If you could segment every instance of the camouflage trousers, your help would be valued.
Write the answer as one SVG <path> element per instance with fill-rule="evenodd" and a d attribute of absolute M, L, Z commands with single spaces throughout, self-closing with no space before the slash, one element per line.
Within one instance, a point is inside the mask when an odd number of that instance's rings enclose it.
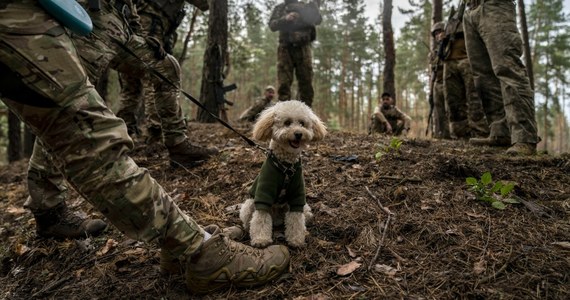
<path fill-rule="evenodd" d="M 369 127 L 369 133 L 377 132 L 378 133 L 386 133 L 387 131 L 387 127 L 385 123 L 379 118 L 376 115 L 372 114 L 371 119 Z M 388 120 L 392 128 L 392 134 L 397 136 L 401 134 L 405 126 L 404 122 L 399 120 Z"/>
<path fill-rule="evenodd" d="M 314 95 L 314 91 L 312 83 L 313 76 L 312 59 L 312 52 L 311 45 L 297 46 L 282 44 L 280 44 L 278 48 L 278 62 L 277 66 L 278 88 L 278 99 L 281 101 L 285 101 L 293 99 L 291 92 L 291 87 L 295 75 L 297 79 L 299 100 L 311 107 L 312 105 Z"/>
<path fill-rule="evenodd" d="M 450 138 L 449 125 L 448 114 L 448 110 L 446 106 L 443 87 L 443 82 L 434 81 L 433 94 L 434 103 L 433 118 L 433 122 L 434 126 L 433 137 L 436 138 Z"/>
<path fill-rule="evenodd" d="M 146 78 L 139 78 L 122 73 L 119 74 L 121 85 L 121 108 L 117 115 L 125 120 L 130 133 L 135 132 L 140 133 L 138 124 L 142 123 L 141 120 L 136 120 L 142 105 L 144 110 L 146 128 L 149 128 L 148 132 L 158 132 L 161 127 L 161 121 L 155 105 L 155 96 L 153 83 Z M 165 45 L 163 33 L 165 32 L 161 23 L 156 21 L 153 15 L 146 14 L 139 12 L 140 20 L 143 30 L 143 34 L 149 34 L 155 37 Z M 171 117 L 165 117 L 165 122 L 171 119 Z M 152 8 L 152 5 L 145 5 L 149 8 Z M 174 122 L 178 119 L 174 117 Z"/>
<path fill-rule="evenodd" d="M 30 89 L 41 99 L 49 99 L 40 105 L 26 105 L 28 99 L 20 99 L 16 96 L 10 98 L 2 97 L 2 101 L 28 125 L 38 139 L 30 164 L 31 196 L 27 204 L 32 209 L 47 209 L 65 200 L 65 180 L 89 202 L 93 205 L 115 226 L 129 237 L 148 242 L 156 242 L 174 255 L 189 255 L 199 248 L 203 240 L 203 231 L 195 222 L 182 212 L 156 181 L 151 177 L 146 169 L 139 168 L 126 153 L 134 146 L 127 133 L 125 124 L 110 111 L 89 81 L 73 43 L 60 26 L 39 7 L 36 0 L 16 0 L 6 6 L 0 4 L 0 64 L 6 66 L 17 75 L 4 72 L 0 73 L 0 80 L 5 81 L 7 76 L 20 78 L 24 89 Z"/>
<path fill-rule="evenodd" d="M 78 51 L 88 71 L 91 80 L 95 85 L 99 77 L 107 67 L 114 69 L 128 77 L 138 80 L 144 79 L 151 84 L 154 94 L 154 103 L 162 125 L 165 145 L 171 147 L 180 143 L 187 139 L 186 133 L 187 129 L 179 102 L 180 72 L 180 67 L 174 56 L 168 55 L 163 59 L 156 59 L 154 51 L 148 45 L 143 37 L 131 33 L 121 17 L 108 5 L 108 0 L 104 0 L 105 5 L 100 12 L 89 12 L 94 25 L 94 35 L 87 37 L 74 37 Z M 172 86 L 156 76 L 151 76 L 149 71 L 145 64 L 162 74 L 177 86 Z M 141 59 L 144 63 L 126 51 L 118 43 L 130 49 L 137 57 Z M 82 5 L 87 0 L 81 0 Z"/>
<path fill-rule="evenodd" d="M 474 77 L 475 87 L 483 104 L 486 117 L 490 125 L 490 137 L 510 137 L 512 143 L 522 142 L 527 143 L 538 143 L 533 94 L 526 70 L 520 58 L 522 54 L 522 41 L 517 27 L 514 1 L 500 0 L 487 0 L 476 7 L 465 12 L 464 19 L 464 31 L 467 50 Z"/>
<path fill-rule="evenodd" d="M 484 109 L 475 89 L 469 59 L 465 59 L 444 61 L 444 91 L 446 104 L 449 110 L 449 119 L 451 130 L 451 134 L 456 138 L 485 137 L 489 135 L 489 126 L 485 117 Z"/>

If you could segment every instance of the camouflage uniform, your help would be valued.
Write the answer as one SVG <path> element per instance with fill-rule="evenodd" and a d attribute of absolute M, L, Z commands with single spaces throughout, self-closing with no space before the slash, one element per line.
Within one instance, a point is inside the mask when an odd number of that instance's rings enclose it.
<path fill-rule="evenodd" d="M 142 28 L 141 34 L 145 36 L 151 36 L 157 38 L 162 44 L 167 53 L 172 54 L 173 49 L 177 38 L 176 30 L 186 14 L 184 7 L 185 2 L 190 3 L 205 11 L 209 8 L 207 0 L 134 0 L 140 20 Z M 155 107 L 155 95 L 153 86 L 147 80 L 134 77 L 124 73 L 120 73 L 122 109 L 116 114 L 125 120 L 130 134 L 139 134 L 136 117 L 139 106 L 144 102 L 144 110 L 146 117 L 146 126 L 151 139 L 161 136 L 161 119 Z"/>
<path fill-rule="evenodd" d="M 275 92 L 274 86 L 267 86 L 265 90 L 265 95 L 257 99 L 253 105 L 244 111 L 241 115 L 238 120 L 244 122 L 255 122 L 261 112 L 265 109 L 271 105 L 271 101 Z"/>
<path fill-rule="evenodd" d="M 432 95 L 433 99 L 433 123 L 434 125 L 433 138 L 450 138 L 449 127 L 448 112 L 445 101 L 443 86 L 443 64 L 437 56 L 437 50 L 438 41 L 436 34 L 444 31 L 445 25 L 443 22 L 438 22 L 433 25 L 430 32 L 435 40 L 435 49 L 430 54 L 432 77 L 435 72 L 435 79 L 433 79 Z"/>
<path fill-rule="evenodd" d="M 411 125 L 411 118 L 406 114 L 401 111 L 394 105 L 390 105 L 389 108 L 384 108 L 384 105 L 380 105 L 375 108 L 374 112 L 371 117 L 371 123 L 369 131 L 372 132 L 376 132 L 385 133 L 387 130 L 385 123 L 387 122 L 391 125 L 392 129 L 392 133 L 395 135 L 399 135 L 405 132 L 406 134 L 409 130 Z"/>
<path fill-rule="evenodd" d="M 486 117 L 490 124 L 490 131 L 489 138 L 493 140 L 510 140 L 512 144 L 519 143 L 534 144 L 538 143 L 533 95 L 526 70 L 520 58 L 522 54 L 522 41 L 518 32 L 516 21 L 515 3 L 511 0 L 470 0 L 463 19 L 467 50 L 473 73 L 476 88 L 484 107 Z"/>
<path fill-rule="evenodd" d="M 316 31 L 315 26 L 321 23 L 322 19 L 317 6 L 312 2 L 308 4 L 294 0 L 285 0 L 284 3 L 278 4 L 273 10 L 269 22 L 269 26 L 272 32 L 279 31 L 279 43 L 277 53 L 278 67 L 278 100 L 283 101 L 292 100 L 291 90 L 294 74 L 297 78 L 299 99 L 309 106 L 313 104 L 314 90 L 312 84 L 313 75 L 311 42 L 316 39 Z M 287 15 L 296 14 L 296 18 L 292 20 L 287 20 Z"/>
<path fill-rule="evenodd" d="M 487 136 L 489 133 L 489 127 L 485 115 L 482 103 L 475 90 L 471 68 L 467 55 L 463 30 L 460 22 L 455 33 L 451 31 L 456 29 L 456 25 L 447 25 L 447 30 L 446 35 L 448 39 L 453 35 L 454 39 L 450 41 L 447 49 L 448 53 L 444 60 L 444 91 L 446 103 L 449 110 L 449 120 L 451 129 L 451 133 L 454 138 L 468 138 L 472 136 Z"/>
<path fill-rule="evenodd" d="M 2 87 L 2 101 L 30 127 L 39 140 L 30 165 L 33 177 L 45 178 L 61 172 L 62 176 L 53 181 L 44 180 L 39 190 L 48 190 L 43 199 L 39 197 L 27 205 L 42 209 L 63 200 L 61 184 L 64 178 L 119 229 L 129 237 L 145 241 L 157 242 L 174 255 L 193 254 L 202 243 L 204 232 L 196 223 L 182 212 L 161 187 L 149 174 L 147 170 L 139 167 L 126 154 L 133 146 L 123 121 L 115 116 L 106 106 L 89 81 L 73 43 L 63 28 L 39 7 L 36 0 L 0 0 L 0 65 L 4 65 L 18 75 L 1 72 L 2 82 L 10 78 L 18 78 L 43 101 L 31 105 L 28 98 L 5 93 L 5 87 Z M 31 193 L 37 193 L 36 186 L 32 186 Z"/>

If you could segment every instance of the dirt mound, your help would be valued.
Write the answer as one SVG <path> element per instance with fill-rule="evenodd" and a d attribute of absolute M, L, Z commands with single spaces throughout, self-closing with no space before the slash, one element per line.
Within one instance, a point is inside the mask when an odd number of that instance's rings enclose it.
<path fill-rule="evenodd" d="M 275 283 L 255 289 L 233 289 L 206 296 L 210 298 L 252 299 L 257 298 L 320 299 L 356 298 L 369 299 L 396 298 L 421 299 L 482 298 L 523 299 L 533 298 L 570 299 L 570 157 L 541 155 L 530 158 L 506 157 L 502 153 L 505 149 L 473 148 L 461 141 L 414 140 L 394 140 L 384 136 L 368 136 L 346 132 L 331 132 L 325 141 L 305 152 L 303 158 L 308 200 L 315 216 L 308 225 L 307 248 L 292 250 L 291 271 Z M 33 216 L 21 208 L 27 196 L 25 185 L 26 162 L 1 168 L 0 191 L 0 297 L 10 299 L 37 298 L 188 298 L 182 277 L 163 278 L 158 271 L 158 250 L 156 246 L 133 241 L 111 226 L 103 236 L 83 241 L 58 241 L 38 239 L 35 235 Z M 190 124 L 190 137 L 196 144 L 220 147 L 221 154 L 208 163 L 192 169 L 170 168 L 164 147 L 140 147 L 133 152 L 135 161 L 150 171 L 184 210 L 204 225 L 214 223 L 225 227 L 239 222 L 234 206 L 242 202 L 264 159 L 263 153 L 246 145 L 240 138 L 217 125 Z M 466 177 L 480 178 L 484 172 L 490 172 L 493 180 L 515 183 L 512 197 L 520 200 L 521 204 L 508 204 L 503 211 L 477 199 L 466 184 Z M 92 215 L 98 215 L 90 205 L 76 195 L 70 200 L 71 206 Z"/>

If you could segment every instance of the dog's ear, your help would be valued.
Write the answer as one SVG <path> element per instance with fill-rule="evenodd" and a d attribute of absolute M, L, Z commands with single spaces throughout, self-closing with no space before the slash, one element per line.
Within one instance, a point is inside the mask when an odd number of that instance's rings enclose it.
<path fill-rule="evenodd" d="M 313 137 L 313 141 L 318 141 L 322 140 L 326 136 L 327 130 L 326 126 L 317 115 L 313 112 L 311 114 L 311 118 L 313 125 L 313 131 L 314 135 Z"/>
<path fill-rule="evenodd" d="M 272 128 L 274 123 L 275 113 L 274 106 L 271 106 L 263 111 L 258 118 L 253 128 L 253 133 L 252 131 L 253 138 L 258 140 L 263 141 L 269 140 L 272 136 Z"/>

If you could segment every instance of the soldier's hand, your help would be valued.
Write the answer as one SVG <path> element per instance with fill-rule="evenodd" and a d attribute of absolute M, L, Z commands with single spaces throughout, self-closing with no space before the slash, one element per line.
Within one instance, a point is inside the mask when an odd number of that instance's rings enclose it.
<path fill-rule="evenodd" d="M 161 42 L 156 38 L 151 36 L 147 36 L 146 38 L 145 36 L 145 40 L 151 49 L 154 51 L 155 57 L 156 58 L 160 60 L 164 59 L 166 57 L 167 53 L 164 49 Z"/>
<path fill-rule="evenodd" d="M 286 18 L 287 21 L 293 21 L 297 20 L 300 16 L 299 13 L 295 12 L 291 12 L 287 14 L 285 18 Z"/>
<path fill-rule="evenodd" d="M 409 130 L 407 129 L 403 129 L 401 133 L 402 136 L 406 137 L 408 133 Z"/>
<path fill-rule="evenodd" d="M 392 134 L 393 132 L 392 126 L 391 126 L 389 122 L 386 122 L 386 133 L 388 134 Z"/>

